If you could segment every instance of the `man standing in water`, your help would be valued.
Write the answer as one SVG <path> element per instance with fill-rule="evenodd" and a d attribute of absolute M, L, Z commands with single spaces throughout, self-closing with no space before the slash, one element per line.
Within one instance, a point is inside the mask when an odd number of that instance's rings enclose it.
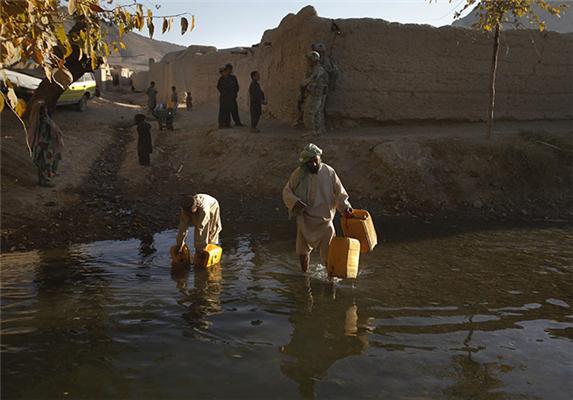
<path fill-rule="evenodd" d="M 217 244 L 219 241 L 219 235 L 222 229 L 220 215 L 219 202 L 214 198 L 206 194 L 196 194 L 191 196 L 186 196 L 182 199 L 181 206 L 180 220 L 176 244 L 178 249 L 181 249 L 185 241 L 188 231 L 189 225 L 194 225 L 194 243 L 196 262 L 202 263 L 201 257 L 205 257 L 209 255 L 203 251 L 208 244 Z"/>
<path fill-rule="evenodd" d="M 298 161 L 299 167 L 294 170 L 283 190 L 283 200 L 291 215 L 295 215 L 297 220 L 296 252 L 300 258 L 301 271 L 306 272 L 309 265 L 310 254 L 314 248 L 319 248 L 322 263 L 326 264 L 330 242 L 335 235 L 333 220 L 336 210 L 347 215 L 352 215 L 352 209 L 348 199 L 348 195 L 334 169 L 321 161 L 322 151 L 319 147 L 313 144 L 308 144 L 301 153 Z"/>

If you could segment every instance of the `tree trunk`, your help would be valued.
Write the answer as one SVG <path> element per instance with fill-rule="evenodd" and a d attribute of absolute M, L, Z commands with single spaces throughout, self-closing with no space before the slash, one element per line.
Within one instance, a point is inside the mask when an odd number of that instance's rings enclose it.
<path fill-rule="evenodd" d="M 32 105 L 35 101 L 42 100 L 46 103 L 49 110 L 53 111 L 59 98 L 66 89 L 62 88 L 59 84 L 46 78 L 44 78 L 38 87 L 34 92 L 28 103 Z M 79 54 L 79 48 L 74 48 L 73 52 L 67 59 L 64 65 L 70 72 L 73 78 L 72 82 L 77 81 L 85 72 L 93 72 L 91 66 L 91 60 L 85 56 L 78 60 Z M 29 111 L 30 107 L 27 108 Z"/>
<path fill-rule="evenodd" d="M 495 85 L 496 81 L 496 75 L 497 71 L 499 50 L 500 38 L 500 25 L 498 24 L 495 29 L 493 50 L 491 70 L 490 79 L 490 94 L 488 111 L 487 118 L 486 139 L 491 139 L 493 126 L 494 112 L 496 89 Z"/>

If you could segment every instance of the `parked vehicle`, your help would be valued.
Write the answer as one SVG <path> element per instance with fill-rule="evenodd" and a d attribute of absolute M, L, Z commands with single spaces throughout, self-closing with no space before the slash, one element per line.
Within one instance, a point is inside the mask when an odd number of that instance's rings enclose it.
<path fill-rule="evenodd" d="M 88 100 L 94 96 L 96 91 L 96 82 L 93 73 L 86 73 L 70 85 L 66 91 L 58 98 L 57 106 L 75 104 L 79 111 L 84 111 L 87 107 Z M 40 84 L 43 78 L 41 75 L 32 70 L 0 70 L 0 74 L 5 74 L 8 78 L 15 86 L 15 90 L 17 95 L 25 100 L 29 99 Z"/>

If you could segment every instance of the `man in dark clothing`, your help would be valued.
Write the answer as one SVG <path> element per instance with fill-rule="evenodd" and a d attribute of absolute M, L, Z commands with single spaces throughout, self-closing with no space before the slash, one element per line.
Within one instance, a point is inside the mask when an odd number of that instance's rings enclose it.
<path fill-rule="evenodd" d="M 135 117 L 135 122 L 137 125 L 138 138 L 137 147 L 139 160 L 139 164 L 145 166 L 150 166 L 150 155 L 152 152 L 152 144 L 151 135 L 150 128 L 151 130 L 151 125 L 145 121 L 145 115 L 141 114 L 137 114 Z"/>
<path fill-rule="evenodd" d="M 234 93 L 233 84 L 229 76 L 229 70 L 226 68 L 222 68 L 218 71 L 220 72 L 220 77 L 217 84 L 217 88 L 220 94 L 219 103 L 219 116 L 218 120 L 219 124 L 219 128 L 230 128 L 231 112 L 233 105 L 234 97 Z"/>
<path fill-rule="evenodd" d="M 265 96 L 258 82 L 260 78 L 259 71 L 251 71 L 251 77 L 252 81 L 249 87 L 250 110 L 251 120 L 251 132 L 261 132 L 257 128 L 258 123 L 262 112 L 262 105 L 267 103 L 266 102 Z"/>
<path fill-rule="evenodd" d="M 150 85 L 146 91 L 146 93 L 148 97 L 148 106 L 149 112 L 153 113 L 154 110 L 157 104 L 157 96 L 158 92 L 155 88 L 155 83 L 153 80 L 150 84 Z"/>
<path fill-rule="evenodd" d="M 227 64 L 224 68 L 229 70 L 229 77 L 232 83 L 233 97 L 231 112 L 232 119 L 237 127 L 242 127 L 243 125 L 240 120 L 238 109 L 237 98 L 239 90 L 239 86 L 238 81 L 235 75 L 233 75 L 233 67 L 231 64 Z"/>

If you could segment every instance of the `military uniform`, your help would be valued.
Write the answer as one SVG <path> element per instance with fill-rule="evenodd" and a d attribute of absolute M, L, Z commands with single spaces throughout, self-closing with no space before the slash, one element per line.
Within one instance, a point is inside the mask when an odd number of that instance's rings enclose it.
<path fill-rule="evenodd" d="M 324 114 L 324 109 L 327 91 L 329 83 L 329 77 L 327 72 L 321 64 L 317 62 L 313 67 L 311 75 L 302 82 L 301 86 L 305 88 L 305 93 L 303 117 L 304 126 L 308 130 L 312 131 L 316 134 L 324 133 L 325 129 Z"/>

